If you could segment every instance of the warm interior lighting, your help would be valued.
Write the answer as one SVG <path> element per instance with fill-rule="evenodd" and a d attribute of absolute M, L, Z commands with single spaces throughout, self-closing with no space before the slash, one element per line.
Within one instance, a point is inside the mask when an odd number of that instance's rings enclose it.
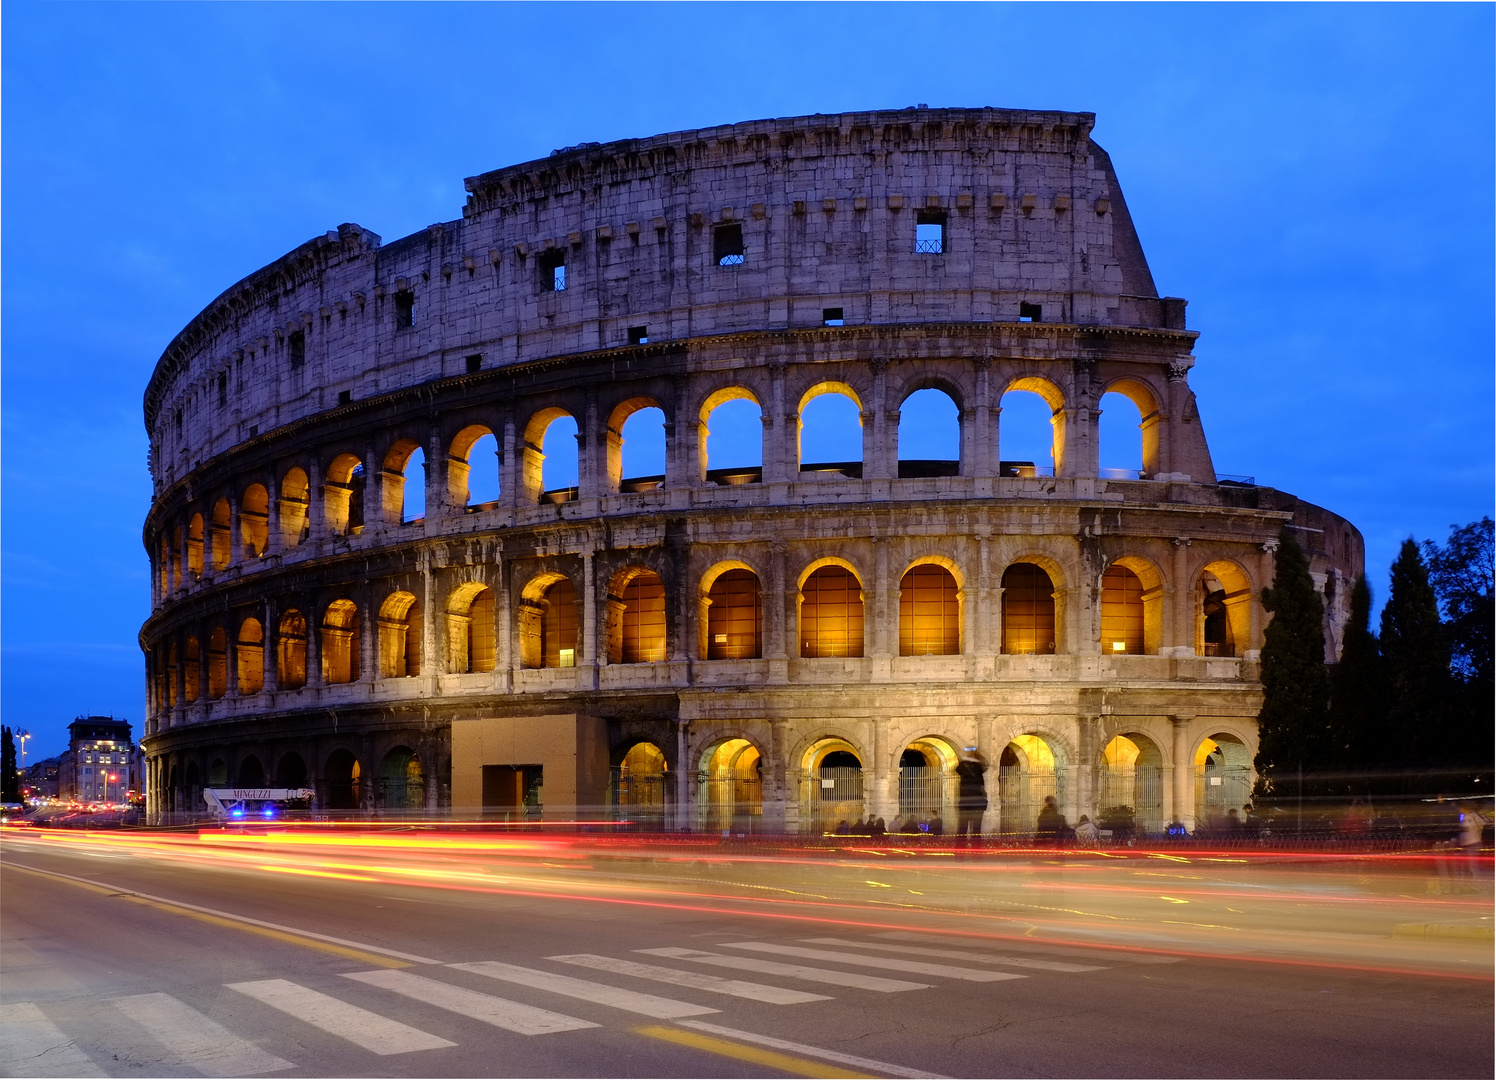
<path fill-rule="evenodd" d="M 567 668 L 575 667 L 575 650 L 570 648 L 558 649 L 558 667 Z"/>
<path fill-rule="evenodd" d="M 1122 653 L 1126 651 L 1126 641 L 1112 641 L 1112 651 L 1116 653 Z"/>

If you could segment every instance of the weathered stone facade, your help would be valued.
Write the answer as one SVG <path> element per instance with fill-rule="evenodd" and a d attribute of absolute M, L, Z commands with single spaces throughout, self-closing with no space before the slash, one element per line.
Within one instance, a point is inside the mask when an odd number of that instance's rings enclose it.
<path fill-rule="evenodd" d="M 1090 114 L 926 109 L 757 122 L 570 150 L 470 179 L 463 217 L 389 244 L 354 224 L 307 243 L 223 293 L 168 346 L 145 393 L 155 499 L 143 532 L 153 568 L 154 611 L 140 634 L 147 661 L 149 790 L 154 811 L 188 807 L 210 782 L 313 782 L 326 808 L 518 809 L 541 774 L 546 805 L 620 803 L 675 827 L 809 829 L 851 812 L 952 817 L 956 755 L 975 746 L 988 762 L 988 829 L 1031 829 L 1036 799 L 1053 792 L 1070 818 L 1125 801 L 1149 829 L 1218 809 L 1241 793 L 1254 751 L 1262 603 L 1280 527 L 1296 527 L 1326 595 L 1333 644 L 1364 552 L 1352 525 L 1288 494 L 1216 476 L 1188 383 L 1195 334 L 1184 328 L 1184 301 L 1158 296 L 1107 155 L 1090 140 Z M 959 462 L 899 462 L 899 406 L 927 387 L 947 393 L 959 415 Z M 862 418 L 862 461 L 817 466 L 800 458 L 801 415 L 819 394 L 845 395 Z M 1003 394 L 1036 392 L 1053 412 L 1053 470 L 1005 461 L 1000 449 Z M 1142 418 L 1143 469 L 1125 477 L 1098 468 L 1097 407 L 1103 393 L 1125 394 Z M 738 399 L 762 410 L 762 467 L 722 471 L 707 456 L 713 410 Z M 622 425 L 642 408 L 663 410 L 667 449 L 663 477 L 622 476 Z M 575 489 L 544 491 L 541 448 L 550 423 L 576 420 L 579 476 Z M 491 434 L 498 450 L 499 499 L 469 502 L 474 441 Z M 418 449 L 427 461 L 424 518 L 402 520 L 407 466 Z M 923 587 L 936 614 L 910 614 Z"/>

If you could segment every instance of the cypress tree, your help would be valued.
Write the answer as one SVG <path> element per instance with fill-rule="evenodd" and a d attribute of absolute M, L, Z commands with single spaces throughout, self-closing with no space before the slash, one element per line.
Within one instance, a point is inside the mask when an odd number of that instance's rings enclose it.
<path fill-rule="evenodd" d="M 1330 696 L 1328 730 L 1331 741 L 1329 764 L 1339 770 L 1349 770 L 1382 764 L 1384 694 L 1379 643 L 1368 627 L 1372 596 L 1364 577 L 1356 580 L 1351 593 L 1349 618 L 1344 629 L 1340 659 L 1330 673 Z"/>
<path fill-rule="evenodd" d="M 1382 613 L 1380 643 L 1387 677 L 1387 714 L 1385 756 L 1405 765 L 1424 766 L 1459 758 L 1447 740 L 1450 734 L 1446 713 L 1450 703 L 1450 656 L 1437 602 L 1419 546 L 1410 538 L 1404 542 L 1392 566 L 1389 599 Z"/>
<path fill-rule="evenodd" d="M 16 749 L 11 729 L 7 726 L 0 728 L 0 771 L 4 771 L 0 779 L 0 802 L 14 803 L 20 801 L 20 791 L 19 778 L 17 770 Z"/>
<path fill-rule="evenodd" d="M 1279 536 L 1273 585 L 1262 593 L 1264 607 L 1274 615 L 1265 632 L 1260 665 L 1264 696 L 1259 718 L 1259 749 L 1254 762 L 1260 793 L 1278 789 L 1301 768 L 1307 772 L 1324 766 L 1327 748 L 1328 677 L 1326 672 L 1323 603 L 1309 573 L 1307 560 L 1286 525 Z"/>
<path fill-rule="evenodd" d="M 1493 717 L 1496 713 L 1496 682 L 1493 678 L 1493 630 L 1496 626 L 1496 526 L 1490 516 L 1462 527 L 1453 528 L 1444 547 L 1427 540 L 1421 545 L 1428 566 L 1429 578 L 1445 617 L 1444 624 L 1451 656 L 1449 727 L 1445 731 L 1452 759 L 1489 781 L 1493 763 Z"/>

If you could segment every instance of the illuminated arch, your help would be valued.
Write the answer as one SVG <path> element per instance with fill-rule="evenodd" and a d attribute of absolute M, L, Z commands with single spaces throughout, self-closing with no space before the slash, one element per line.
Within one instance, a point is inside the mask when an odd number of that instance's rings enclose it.
<path fill-rule="evenodd" d="M 668 659 L 667 600 L 663 580 L 651 567 L 630 564 L 614 574 L 608 590 L 607 646 L 609 664 L 619 664 L 661 662 Z"/>
<path fill-rule="evenodd" d="M 289 609 L 282 614 L 277 628 L 276 645 L 277 669 L 277 684 L 280 690 L 292 690 L 302 688 L 307 682 L 307 626 L 305 618 L 299 610 Z"/>
<path fill-rule="evenodd" d="M 732 484 L 761 481 L 764 456 L 763 406 L 758 396 L 744 386 L 732 385 L 718 388 L 706 396 L 697 412 L 697 450 L 698 482 L 705 482 L 713 471 L 716 475 L 716 482 Z M 719 407 L 735 401 L 748 401 L 758 410 L 756 440 L 759 450 L 757 464 L 712 462 L 709 445 L 711 433 L 710 419 Z"/>
<path fill-rule="evenodd" d="M 269 528 L 269 497 L 266 487 L 259 483 L 251 483 L 244 490 L 240 500 L 240 520 L 241 538 L 247 558 L 263 558 L 268 546 Z"/>
<path fill-rule="evenodd" d="M 1193 601 L 1195 621 L 1194 638 L 1196 656 L 1241 656 L 1244 651 L 1257 647 L 1252 639 L 1251 613 L 1254 590 L 1250 576 L 1237 562 L 1227 559 L 1214 559 L 1203 566 L 1196 576 Z"/>
<path fill-rule="evenodd" d="M 364 499 L 363 470 L 361 459 L 355 454 L 344 452 L 334 458 L 327 469 L 323 486 L 324 496 L 324 517 L 328 534 L 336 536 L 360 533 L 364 524 L 363 503 Z"/>
<path fill-rule="evenodd" d="M 474 445 L 484 437 L 494 438 L 497 445 L 498 438 L 492 428 L 480 423 L 464 426 L 453 438 L 448 446 L 447 479 L 448 504 L 456 509 L 468 506 L 470 501 L 470 477 L 472 466 L 470 458 Z"/>
<path fill-rule="evenodd" d="M 762 656 L 762 580 L 757 570 L 742 560 L 730 559 L 715 564 L 701 577 L 698 594 L 700 638 L 698 655 L 707 659 L 754 659 Z"/>
<path fill-rule="evenodd" d="M 310 486 L 306 472 L 299 467 L 292 467 L 283 475 L 280 486 L 280 526 L 282 547 L 289 548 L 297 546 L 307 537 L 309 526 L 309 498 Z"/>
<path fill-rule="evenodd" d="M 671 421 L 670 411 L 657 399 L 648 395 L 637 395 L 618 403 L 611 411 L 605 427 L 604 436 L 606 443 L 606 490 L 610 493 L 620 492 L 624 479 L 640 479 L 640 474 L 624 478 L 623 464 L 624 427 L 635 414 L 647 409 L 658 409 L 662 415 L 662 424 L 668 432 Z M 662 474 L 668 471 L 668 462 L 671 448 L 667 440 L 664 450 L 665 463 L 662 468 Z M 631 487 L 631 491 L 647 489 Z M 663 479 L 658 483 L 663 487 Z"/>
<path fill-rule="evenodd" d="M 395 591 L 388 595 L 379 608 L 378 638 L 379 678 L 405 678 L 419 676 L 421 664 L 421 628 L 420 612 L 416 597 L 408 591 Z"/>
<path fill-rule="evenodd" d="M 384 455 L 382 469 L 381 498 L 384 520 L 390 524 L 401 524 L 406 520 L 407 490 L 407 472 L 412 458 L 417 451 L 424 451 L 420 441 L 406 436 L 394 441 Z M 423 498 L 425 491 L 424 471 L 418 478 Z"/>
<path fill-rule="evenodd" d="M 1142 556 L 1127 554 L 1114 559 L 1103 574 L 1100 583 L 1100 639 L 1103 655 L 1131 653 L 1156 654 L 1163 642 L 1163 576 L 1156 565 Z"/>
<path fill-rule="evenodd" d="M 258 618 L 248 617 L 241 621 L 235 638 L 235 657 L 238 692 L 240 696 L 249 696 L 259 693 L 263 688 L 264 658 L 264 627 Z"/>
<path fill-rule="evenodd" d="M 322 681 L 329 685 L 354 682 L 360 678 L 361 644 L 361 630 L 358 606 L 351 600 L 343 598 L 332 601 L 325 607 L 320 631 Z"/>
<path fill-rule="evenodd" d="M 448 671 L 454 675 L 492 671 L 496 663 L 496 628 L 493 590 L 481 582 L 466 582 L 453 589 L 447 601 Z"/>
<path fill-rule="evenodd" d="M 797 596 L 797 632 L 800 644 L 797 654 L 804 658 L 859 657 L 865 654 L 865 603 L 860 574 L 846 560 L 833 556 L 815 560 L 799 575 Z"/>
<path fill-rule="evenodd" d="M 952 559 L 930 553 L 913 559 L 900 577 L 898 617 L 899 635 L 899 652 L 900 656 L 959 655 L 962 651 L 965 604 L 965 592 L 959 568 Z"/>
<path fill-rule="evenodd" d="M 579 593 L 570 577 L 558 571 L 544 571 L 533 576 L 522 589 L 518 617 L 518 633 L 522 666 L 526 668 L 574 667 L 580 656 L 580 637 L 581 621 L 578 610 Z"/>

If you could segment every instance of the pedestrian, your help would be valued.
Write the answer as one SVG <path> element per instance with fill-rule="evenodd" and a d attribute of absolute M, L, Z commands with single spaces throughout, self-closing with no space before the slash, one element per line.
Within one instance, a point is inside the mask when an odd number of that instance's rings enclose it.
<path fill-rule="evenodd" d="M 1099 846 L 1100 836 L 1100 831 L 1087 815 L 1081 815 L 1075 830 L 1075 837 L 1077 846 L 1083 848 L 1094 848 Z"/>
<path fill-rule="evenodd" d="M 1036 844 L 1056 844 L 1067 826 L 1064 816 L 1058 812 L 1055 795 L 1045 796 L 1043 807 L 1037 817 L 1035 838 Z"/>
<path fill-rule="evenodd" d="M 1473 859 L 1480 855 L 1484 830 L 1487 820 L 1480 812 L 1472 807 L 1463 811 L 1460 816 L 1461 832 L 1461 846 L 1467 856 Z"/>
<path fill-rule="evenodd" d="M 888 831 L 883 818 L 879 817 L 871 824 L 870 835 L 876 838 L 884 837 Z"/>
<path fill-rule="evenodd" d="M 967 747 L 963 753 L 956 767 L 958 782 L 958 837 L 977 839 L 981 834 L 982 818 L 988 807 L 988 801 L 985 788 L 986 763 L 976 752 L 974 747 Z"/>
<path fill-rule="evenodd" d="M 927 831 L 929 835 L 938 836 L 943 835 L 943 822 L 938 813 L 932 811 L 929 817 L 927 825 Z"/>
<path fill-rule="evenodd" d="M 902 815 L 897 815 L 889 829 L 889 833 L 896 834 L 904 832 L 904 820 Z"/>
<path fill-rule="evenodd" d="M 919 834 L 922 830 L 920 824 L 914 814 L 911 814 L 905 821 L 901 831 L 906 834 Z"/>

